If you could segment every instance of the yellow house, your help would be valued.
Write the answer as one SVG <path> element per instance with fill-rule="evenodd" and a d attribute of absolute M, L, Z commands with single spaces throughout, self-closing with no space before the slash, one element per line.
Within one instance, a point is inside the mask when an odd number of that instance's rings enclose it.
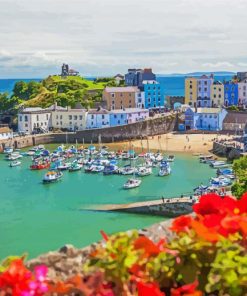
<path fill-rule="evenodd" d="M 211 96 L 212 107 L 217 107 L 224 106 L 224 84 L 221 84 L 223 83 L 216 81 L 218 82 L 214 82 L 211 86 L 211 91 L 210 98 Z"/>
<path fill-rule="evenodd" d="M 193 107 L 194 107 L 197 102 L 197 79 L 193 77 L 189 77 L 185 79 L 185 104 L 187 104 Z"/>

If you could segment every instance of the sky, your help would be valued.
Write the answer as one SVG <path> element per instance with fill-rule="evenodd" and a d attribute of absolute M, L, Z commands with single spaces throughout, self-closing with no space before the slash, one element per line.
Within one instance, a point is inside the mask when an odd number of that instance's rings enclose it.
<path fill-rule="evenodd" d="M 172 73 L 185 73 L 197 71 L 247 71 L 247 23 L 246 18 L 247 0 L 79 0 L 0 0 L 0 78 L 41 78 L 51 74 L 58 74 L 62 63 L 68 63 L 70 67 L 79 71 L 83 76 L 92 76 L 113 75 L 117 73 L 126 73 L 128 68 L 136 67 L 140 68 L 151 67 L 155 73 L 165 74 Z"/>

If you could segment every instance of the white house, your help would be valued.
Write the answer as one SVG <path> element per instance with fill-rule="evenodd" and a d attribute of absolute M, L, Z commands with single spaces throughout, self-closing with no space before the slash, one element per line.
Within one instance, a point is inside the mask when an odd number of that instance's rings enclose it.
<path fill-rule="evenodd" d="M 55 104 L 46 110 L 51 110 L 52 114 L 51 119 L 52 117 L 51 124 L 52 128 L 59 129 L 66 129 L 70 131 L 82 130 L 86 129 L 86 120 L 87 110 L 84 109 L 79 107 L 73 108 L 69 107 L 65 108 Z"/>
<path fill-rule="evenodd" d="M 88 111 L 86 119 L 86 128 L 88 129 L 101 128 L 105 128 L 110 126 L 110 118 L 109 113 L 108 111 L 104 109 L 99 108 L 97 109 L 92 109 Z"/>
<path fill-rule="evenodd" d="M 8 127 L 0 127 L 0 140 L 4 140 L 13 138 L 13 131 Z"/>
<path fill-rule="evenodd" d="M 247 107 L 247 79 L 246 79 L 242 80 L 242 81 L 238 83 L 238 95 L 239 103 L 240 107 L 242 105 L 245 107 Z"/>
<path fill-rule="evenodd" d="M 23 132 L 32 133 L 38 131 L 47 132 L 51 126 L 51 111 L 47 109 L 44 109 L 37 107 L 33 108 L 26 108 L 19 112 L 18 117 L 18 130 L 19 132 Z"/>
<path fill-rule="evenodd" d="M 222 108 L 188 108 L 185 112 L 185 123 L 186 129 L 205 130 L 212 130 L 216 131 L 224 129 L 223 128 L 223 121 L 227 114 L 226 110 Z"/>
<path fill-rule="evenodd" d="M 125 109 L 113 110 L 109 111 L 110 119 L 110 126 L 118 126 L 127 124 L 132 123 L 143 121 L 149 118 L 149 111 L 148 109 L 132 108 L 127 108 Z"/>

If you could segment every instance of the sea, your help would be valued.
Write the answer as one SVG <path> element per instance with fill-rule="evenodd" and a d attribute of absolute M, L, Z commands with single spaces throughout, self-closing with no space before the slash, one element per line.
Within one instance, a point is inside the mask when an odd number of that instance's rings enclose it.
<path fill-rule="evenodd" d="M 173 75 L 169 76 L 163 76 L 159 75 L 161 76 L 157 76 L 157 80 L 164 86 L 165 91 L 165 95 L 174 96 L 184 96 L 184 89 L 185 77 L 187 76 L 177 76 Z M 20 80 L 28 82 L 31 81 L 36 81 L 38 82 L 42 80 L 42 78 L 36 78 L 34 79 L 0 79 L 0 93 L 5 92 L 11 94 L 14 86 L 16 82 L 20 81 Z M 226 80 L 230 80 L 232 77 L 232 75 L 221 75 L 217 76 L 216 74 L 215 79 L 215 80 L 222 81 Z M 87 79 L 91 80 L 95 79 L 95 77 L 84 77 Z"/>
<path fill-rule="evenodd" d="M 31 163 L 30 157 L 23 157 L 21 166 L 11 168 L 4 155 L 0 154 L 0 235 L 1 239 L 0 250 L 0 260 L 9 255 L 20 255 L 27 252 L 30 258 L 49 251 L 58 249 L 66 244 L 72 244 L 79 248 L 101 239 L 100 229 L 109 234 L 130 229 L 142 229 L 167 218 L 160 217 L 120 213 L 100 212 L 93 210 L 94 206 L 106 204 L 118 204 L 161 199 L 161 197 L 177 197 L 183 194 L 189 194 L 193 189 L 201 184 L 208 184 L 210 177 L 215 176 L 216 172 L 207 165 L 200 163 L 197 157 L 188 154 L 176 153 L 174 161 L 171 165 L 172 171 L 171 175 L 164 177 L 158 177 L 158 168 L 153 168 L 153 174 L 142 178 L 142 183 L 139 188 L 128 190 L 123 190 L 123 185 L 129 177 L 120 175 L 105 176 L 101 174 L 90 174 L 83 171 L 71 172 L 65 171 L 61 181 L 51 184 L 44 185 L 41 181 L 46 171 L 31 171 L 29 167 Z M 55 145 L 46 147 L 52 151 L 55 149 Z"/>

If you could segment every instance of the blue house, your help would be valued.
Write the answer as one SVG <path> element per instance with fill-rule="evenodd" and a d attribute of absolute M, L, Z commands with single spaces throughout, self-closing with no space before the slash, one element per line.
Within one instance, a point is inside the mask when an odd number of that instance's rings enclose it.
<path fill-rule="evenodd" d="M 201 130 L 208 130 L 217 131 L 222 130 L 223 126 L 223 121 L 227 114 L 227 112 L 225 109 L 217 108 L 188 108 L 185 112 L 185 125 L 186 129 Z"/>
<path fill-rule="evenodd" d="M 225 106 L 229 106 L 236 105 L 237 107 L 238 103 L 238 84 L 230 81 L 229 81 L 224 84 L 224 102 Z"/>
<path fill-rule="evenodd" d="M 118 126 L 127 124 L 127 114 L 124 110 L 120 109 L 121 110 L 112 110 L 109 115 L 110 117 L 110 126 L 112 127 L 114 126 Z"/>
<path fill-rule="evenodd" d="M 149 109 L 154 109 L 159 110 L 164 109 L 165 97 L 164 87 L 158 82 L 154 80 L 145 80 L 147 81 L 143 81 L 145 98 L 144 108 Z"/>

